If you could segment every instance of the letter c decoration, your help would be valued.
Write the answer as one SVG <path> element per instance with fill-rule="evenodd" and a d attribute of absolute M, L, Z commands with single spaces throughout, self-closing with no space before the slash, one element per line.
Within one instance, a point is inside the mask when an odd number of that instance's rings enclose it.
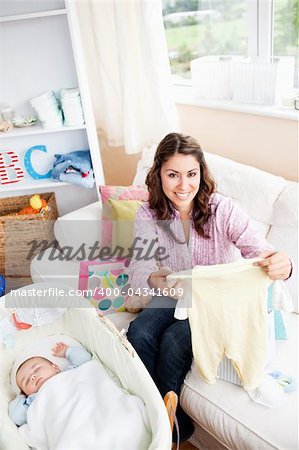
<path fill-rule="evenodd" d="M 28 174 L 34 179 L 44 179 L 51 178 L 51 170 L 44 174 L 40 174 L 33 169 L 31 162 L 31 154 L 35 151 L 41 151 L 45 153 L 47 153 L 47 151 L 46 146 L 42 145 L 38 145 L 30 148 L 26 151 L 24 158 L 24 166 Z"/>

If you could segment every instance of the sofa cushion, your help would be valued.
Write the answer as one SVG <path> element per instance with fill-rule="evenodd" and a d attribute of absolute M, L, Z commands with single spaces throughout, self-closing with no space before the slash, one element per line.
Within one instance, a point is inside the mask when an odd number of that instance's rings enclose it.
<path fill-rule="evenodd" d="M 55 258 L 53 258 L 53 248 L 49 248 L 35 257 L 31 262 L 30 269 L 30 273 L 33 283 L 51 282 L 52 283 L 62 283 L 69 288 L 76 290 L 78 287 L 80 264 L 78 261 L 68 260 L 65 259 L 62 253 L 57 258 L 58 251 L 55 252 Z"/>
<path fill-rule="evenodd" d="M 231 449 L 262 450 L 286 449 L 290 450 L 298 448 L 297 397 L 297 391 L 285 394 L 285 402 L 281 406 L 270 409 L 250 400 L 248 395 L 244 389 L 238 386 L 219 380 L 212 386 L 200 380 L 194 365 L 187 376 L 181 392 L 180 400 L 184 409 L 196 422 L 225 446 Z M 291 375 L 296 376 L 297 364 L 296 360 L 297 350 L 297 336 L 298 316 L 291 314 L 290 321 L 292 326 L 287 341 L 276 341 L 276 357 L 270 367 Z M 198 435 L 200 440 L 200 432 Z"/>
<path fill-rule="evenodd" d="M 286 185 L 286 179 L 276 176 L 251 166 L 245 165 L 214 154 L 205 152 L 206 161 L 211 172 L 216 182 L 219 192 L 223 195 L 230 197 L 235 200 L 244 211 L 252 218 L 264 223 L 271 224 L 271 220 L 273 213 L 273 205 Z"/>
<path fill-rule="evenodd" d="M 145 182 L 146 176 L 153 163 L 154 157 L 157 147 L 158 146 L 154 145 L 150 147 L 145 147 L 142 152 L 141 157 L 137 164 L 137 168 L 135 176 L 133 181 L 133 185 L 141 185 L 145 184 Z"/>
<path fill-rule="evenodd" d="M 285 188 L 281 192 L 273 206 L 273 212 L 271 220 L 271 224 L 275 226 L 286 227 L 298 227 L 298 183 L 290 181 L 287 181 Z"/>
<path fill-rule="evenodd" d="M 101 217 L 102 205 L 100 201 L 98 201 L 58 218 L 54 225 L 54 230 L 55 236 L 61 247 L 69 246 L 77 250 L 83 242 L 86 248 L 91 247 L 98 241 L 101 245 L 101 228 L 102 224 L 100 219 Z"/>
<path fill-rule="evenodd" d="M 138 314 L 134 314 L 126 311 L 127 312 L 117 313 L 112 313 L 108 315 L 109 320 L 114 324 L 119 331 L 124 330 L 127 332 L 129 326 L 132 321 L 136 318 Z"/>

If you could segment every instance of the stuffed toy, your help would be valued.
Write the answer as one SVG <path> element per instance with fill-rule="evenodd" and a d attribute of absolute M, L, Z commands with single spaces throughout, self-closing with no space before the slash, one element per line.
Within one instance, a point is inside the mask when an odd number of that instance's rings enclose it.
<path fill-rule="evenodd" d="M 11 130 L 12 130 L 13 126 L 11 122 L 9 121 L 3 120 L 2 122 L 0 119 L 0 131 L 3 132 L 7 132 Z"/>
<path fill-rule="evenodd" d="M 47 204 L 46 200 L 45 200 L 40 197 L 41 196 L 36 194 L 31 197 L 29 202 L 29 206 L 27 206 L 21 209 L 17 214 L 18 215 L 35 214 L 39 213 L 43 213 L 47 211 L 49 211 L 49 207 Z"/>

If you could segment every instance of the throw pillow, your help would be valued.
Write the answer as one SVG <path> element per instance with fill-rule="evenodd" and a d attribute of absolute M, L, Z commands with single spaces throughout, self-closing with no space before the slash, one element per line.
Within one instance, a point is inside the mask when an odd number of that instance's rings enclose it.
<path fill-rule="evenodd" d="M 140 186 L 101 186 L 100 189 L 101 196 L 103 208 L 102 217 L 102 246 L 107 246 L 111 247 L 112 243 L 112 207 L 108 200 L 108 199 L 117 200 L 125 200 L 148 201 L 148 192 L 146 186 Z"/>
<path fill-rule="evenodd" d="M 108 202 L 111 206 L 112 210 L 113 227 L 112 236 L 112 250 L 118 246 L 124 249 L 124 254 L 128 254 L 128 250 L 131 246 L 133 241 L 134 227 L 136 213 L 141 203 L 140 201 L 128 200 L 115 200 L 109 199 Z"/>

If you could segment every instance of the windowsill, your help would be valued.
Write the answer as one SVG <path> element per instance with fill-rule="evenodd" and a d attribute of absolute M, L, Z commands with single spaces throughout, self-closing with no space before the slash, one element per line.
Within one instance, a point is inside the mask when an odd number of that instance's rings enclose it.
<path fill-rule="evenodd" d="M 297 121 L 299 118 L 299 111 L 289 108 L 284 108 L 277 106 L 266 106 L 254 104 L 238 103 L 231 100 L 197 99 L 191 86 L 173 85 L 176 104 L 181 104 L 195 106 L 203 108 L 216 109 L 230 111 L 234 112 L 251 114 L 284 119 Z"/>

